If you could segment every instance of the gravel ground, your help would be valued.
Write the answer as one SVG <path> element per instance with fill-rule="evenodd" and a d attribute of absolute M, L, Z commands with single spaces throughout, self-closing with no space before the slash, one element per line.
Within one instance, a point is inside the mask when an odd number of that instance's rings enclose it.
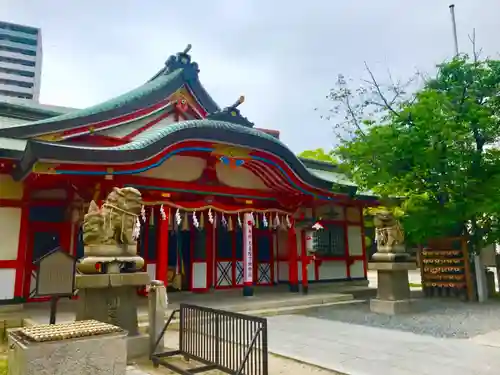
<path fill-rule="evenodd" d="M 500 330 L 500 301 L 493 301 L 483 304 L 461 302 L 453 300 L 425 299 L 416 301 L 416 313 L 392 316 L 381 315 L 370 312 L 369 303 L 350 304 L 325 307 L 320 307 L 301 314 L 312 317 L 349 323 L 398 330 L 437 337 L 456 338 L 469 338 L 496 330 Z"/>

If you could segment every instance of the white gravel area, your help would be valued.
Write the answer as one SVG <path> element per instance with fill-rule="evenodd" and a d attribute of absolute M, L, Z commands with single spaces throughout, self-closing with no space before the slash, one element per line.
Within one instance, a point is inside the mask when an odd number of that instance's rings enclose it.
<path fill-rule="evenodd" d="M 494 300 L 483 304 L 464 302 L 451 299 L 438 299 L 430 298 L 415 301 L 415 308 L 414 313 L 391 316 L 375 314 L 370 311 L 368 302 L 349 305 L 340 305 L 328 307 L 320 307 L 300 313 L 307 316 L 353 324 L 397 330 L 438 337 L 457 338 L 469 338 L 500 329 L 500 301 Z"/>

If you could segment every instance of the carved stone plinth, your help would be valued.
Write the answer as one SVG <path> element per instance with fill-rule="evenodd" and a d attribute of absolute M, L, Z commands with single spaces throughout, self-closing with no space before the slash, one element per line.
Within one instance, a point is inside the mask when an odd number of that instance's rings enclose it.
<path fill-rule="evenodd" d="M 150 278 L 146 272 L 138 272 L 136 273 L 80 275 L 76 275 L 76 288 L 79 290 L 77 307 L 76 320 L 87 320 L 92 319 L 118 326 L 128 332 L 128 353 L 130 358 L 132 353 L 136 354 L 138 348 L 130 348 L 131 342 L 138 342 L 137 338 L 139 334 L 137 314 L 138 300 L 137 287 L 143 286 L 149 284 Z M 143 343 L 145 355 L 148 349 L 146 336 Z"/>
<path fill-rule="evenodd" d="M 371 300 L 370 307 L 373 312 L 392 315 L 394 314 L 408 312 L 411 310 L 410 290 L 409 284 L 408 271 L 416 268 L 415 262 L 389 262 L 370 262 L 367 267 L 371 270 L 376 270 L 378 274 L 378 281 L 377 298 Z"/>

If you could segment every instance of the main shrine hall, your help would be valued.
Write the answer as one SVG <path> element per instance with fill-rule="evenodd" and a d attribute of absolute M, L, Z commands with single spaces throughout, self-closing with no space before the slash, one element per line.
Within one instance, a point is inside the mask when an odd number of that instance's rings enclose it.
<path fill-rule="evenodd" d="M 206 292 L 210 290 L 288 284 L 291 292 L 306 291 L 310 284 L 367 280 L 367 265 L 362 212 L 364 206 L 376 204 L 375 198 L 359 192 L 333 164 L 298 158 L 280 139 L 277 131 L 258 128 L 240 112 L 244 99 L 240 97 L 232 106 L 219 106 L 201 84 L 198 64 L 193 61 L 188 49 L 168 58 L 164 67 L 147 82 L 132 91 L 89 108 L 73 110 L 27 102 L 0 101 L 0 303 L 36 301 L 35 290 L 36 260 L 58 246 L 77 258 L 83 257 L 82 222 L 91 201 L 100 204 L 114 187 L 133 187 L 141 191 L 143 202 L 138 252 L 145 260 L 145 268 L 152 278 L 164 281 L 171 290 Z"/>

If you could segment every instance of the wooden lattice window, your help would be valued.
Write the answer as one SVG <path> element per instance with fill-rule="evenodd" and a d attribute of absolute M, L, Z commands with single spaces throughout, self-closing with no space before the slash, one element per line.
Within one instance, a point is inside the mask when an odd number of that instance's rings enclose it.
<path fill-rule="evenodd" d="M 345 255 L 345 244 L 346 246 L 345 238 L 344 227 L 340 225 L 331 224 L 326 226 L 322 229 L 314 233 L 313 239 L 316 250 L 316 254 L 320 256 L 331 257 L 339 257 Z"/>

